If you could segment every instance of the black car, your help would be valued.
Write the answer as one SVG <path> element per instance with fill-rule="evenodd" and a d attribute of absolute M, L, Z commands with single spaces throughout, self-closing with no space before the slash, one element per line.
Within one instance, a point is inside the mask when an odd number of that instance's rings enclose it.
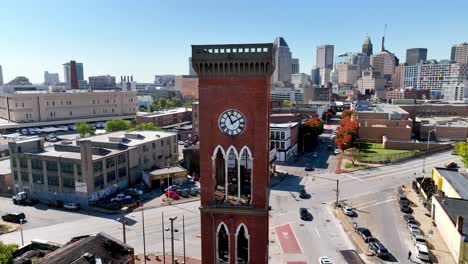
<path fill-rule="evenodd" d="M 31 199 L 28 199 L 24 201 L 24 205 L 26 205 L 30 206 L 35 205 L 39 203 L 39 200 L 34 198 L 29 198 Z"/>
<path fill-rule="evenodd" d="M 409 220 L 415 221 L 415 219 L 413 215 L 409 214 L 405 214 L 403 217 L 406 222 L 411 221 Z"/>
<path fill-rule="evenodd" d="M 299 210 L 300 218 L 303 220 L 311 220 L 311 215 L 306 208 L 300 208 Z"/>
<path fill-rule="evenodd" d="M 305 171 L 314 171 L 314 167 L 313 169 L 312 165 L 308 164 L 306 164 L 305 169 L 304 167 Z"/>
<path fill-rule="evenodd" d="M 363 239 L 367 244 L 369 240 L 371 237 L 372 239 L 372 235 L 369 229 L 360 227 L 356 229 L 356 231 Z"/>
<path fill-rule="evenodd" d="M 400 200 L 399 203 L 400 205 L 404 205 L 409 206 L 409 201 L 407 200 Z"/>
<path fill-rule="evenodd" d="M 299 197 L 303 199 L 305 199 L 309 197 L 309 193 L 308 195 L 306 191 L 305 190 L 305 189 L 301 189 L 299 193 Z"/>
<path fill-rule="evenodd" d="M 370 242 L 369 245 L 370 248 L 374 253 L 377 257 L 384 258 L 382 259 L 388 258 L 389 254 L 388 250 L 386 249 L 382 243 L 378 242 Z"/>
<path fill-rule="evenodd" d="M 20 223 L 20 221 L 25 219 L 25 214 L 21 212 L 10 212 L 12 213 L 8 213 L 2 216 L 2 220 L 6 222 L 9 222 Z"/>
<path fill-rule="evenodd" d="M 410 207 L 406 204 L 400 204 L 400 210 L 405 213 L 410 213 L 411 211 Z"/>

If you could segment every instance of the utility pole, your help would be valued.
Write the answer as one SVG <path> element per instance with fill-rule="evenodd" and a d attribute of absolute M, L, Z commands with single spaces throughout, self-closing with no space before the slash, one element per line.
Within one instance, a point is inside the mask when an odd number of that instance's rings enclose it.
<path fill-rule="evenodd" d="M 167 263 L 165 261 L 166 257 L 165 250 L 165 237 L 164 222 L 164 213 L 162 211 L 162 232 L 163 248 L 163 264 Z"/>
<path fill-rule="evenodd" d="M 21 245 L 24 246 L 24 240 L 23 233 L 22 224 L 24 220 L 25 219 L 20 219 L 20 227 L 21 241 Z"/>
<path fill-rule="evenodd" d="M 177 216 L 176 216 L 172 218 L 169 218 L 169 219 L 171 222 L 171 242 L 172 258 L 172 264 L 175 264 L 174 246 L 174 232 L 173 223 L 177 218 Z"/>
<path fill-rule="evenodd" d="M 122 224 L 123 238 L 123 242 L 126 243 L 126 227 L 125 214 L 123 214 L 121 218 Z"/>
<path fill-rule="evenodd" d="M 339 202 L 339 179 L 334 180 L 332 179 L 327 178 L 318 176 L 312 176 L 314 181 L 316 177 L 317 178 L 318 178 L 330 181 L 336 181 L 336 198 L 335 207 L 338 206 Z M 309 176 L 308 174 L 305 176 Z"/>
<path fill-rule="evenodd" d="M 186 259 L 185 244 L 185 229 L 184 214 L 182 219 L 183 229 L 183 253 L 184 263 L 186 263 Z"/>
<path fill-rule="evenodd" d="M 141 210 L 142 216 L 142 224 L 143 238 L 143 242 L 144 258 L 144 263 L 146 264 L 146 250 L 145 235 L 145 231 L 144 214 L 144 210 Z"/>
<path fill-rule="evenodd" d="M 430 137 L 431 133 L 436 131 L 436 129 L 431 129 L 433 130 L 428 131 L 427 140 L 426 152 L 423 159 L 423 169 L 422 167 L 423 179 L 425 176 L 425 168 L 426 156 L 428 155 L 429 145 Z"/>

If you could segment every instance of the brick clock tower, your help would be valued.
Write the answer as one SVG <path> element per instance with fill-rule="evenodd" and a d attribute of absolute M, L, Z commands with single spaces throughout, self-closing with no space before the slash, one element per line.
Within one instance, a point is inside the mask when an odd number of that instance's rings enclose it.
<path fill-rule="evenodd" d="M 192 45 L 192 64 L 199 77 L 199 122 L 201 193 L 201 207 L 202 264 L 224 263 L 248 263 L 255 264 L 268 263 L 269 203 L 269 125 L 270 79 L 274 69 L 274 52 L 273 43 L 263 44 L 216 45 Z"/>

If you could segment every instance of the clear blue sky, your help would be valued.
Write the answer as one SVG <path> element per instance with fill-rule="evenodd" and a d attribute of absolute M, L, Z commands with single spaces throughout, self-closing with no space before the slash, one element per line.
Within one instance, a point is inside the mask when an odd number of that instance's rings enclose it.
<path fill-rule="evenodd" d="M 421 47 L 428 48 L 428 58 L 441 59 L 449 58 L 451 45 L 468 40 L 468 21 L 466 17 L 468 4 L 466 0 L 443 1 L 437 0 L 351 1 L 347 0 L 329 1 L 306 0 L 302 1 L 226 1 L 216 0 L 210 1 L 146 0 L 130 1 L 108 0 L 52 1 L 37 1 L 3 0 L 0 9 L 0 63 L 3 67 L 5 82 L 19 75 L 27 76 L 33 82 L 43 82 L 43 71 L 58 72 L 63 81 L 62 64 L 71 59 L 84 63 L 85 77 L 108 73 L 116 76 L 133 74 L 138 81 L 154 81 L 154 74 L 187 74 L 190 44 L 272 42 L 276 36 L 283 36 L 289 45 L 294 57 L 300 57 L 301 71 L 308 73 L 315 62 L 315 47 L 321 44 L 335 44 L 335 54 L 350 51 L 359 51 L 365 36 L 369 34 L 374 45 L 374 52 L 379 50 L 384 24 L 388 25 L 386 39 L 386 48 L 394 53 L 404 62 L 406 48 Z"/>

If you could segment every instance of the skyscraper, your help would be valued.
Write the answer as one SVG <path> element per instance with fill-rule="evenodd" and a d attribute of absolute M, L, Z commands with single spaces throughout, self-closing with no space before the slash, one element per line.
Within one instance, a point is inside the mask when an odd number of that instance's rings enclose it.
<path fill-rule="evenodd" d="M 3 74 L 2 67 L 0 64 L 0 85 L 3 85 Z"/>
<path fill-rule="evenodd" d="M 406 64 L 409 65 L 414 65 L 420 62 L 421 61 L 426 61 L 427 59 L 427 49 L 425 48 L 412 48 L 406 50 Z"/>
<path fill-rule="evenodd" d="M 373 46 L 369 36 L 366 36 L 364 43 L 362 46 L 362 53 L 367 54 L 369 56 L 371 56 L 373 53 Z"/>
<path fill-rule="evenodd" d="M 464 64 L 468 64 L 468 43 L 465 42 L 457 45 L 453 45 L 451 49 L 451 59 L 452 61 L 456 61 L 458 63 Z"/>
<path fill-rule="evenodd" d="M 317 67 L 322 68 L 332 69 L 333 67 L 334 50 L 334 46 L 332 45 L 321 45 L 317 47 L 316 59 L 316 63 Z"/>
<path fill-rule="evenodd" d="M 297 58 L 293 58 L 292 61 L 291 65 L 292 67 L 292 74 L 296 74 L 300 73 L 299 59 Z"/>
<path fill-rule="evenodd" d="M 47 71 L 45 71 L 44 74 L 44 84 L 47 85 L 55 85 L 60 82 L 59 79 L 59 74 L 57 73 L 50 73 Z"/>
<path fill-rule="evenodd" d="M 292 66 L 292 55 L 288 46 L 286 42 L 283 37 L 277 37 L 273 43 L 276 49 L 275 54 L 275 69 L 273 73 L 271 81 L 273 84 L 277 82 L 291 82 Z"/>
<path fill-rule="evenodd" d="M 77 62 L 72 60 L 70 62 L 63 64 L 64 68 L 64 76 L 65 80 L 63 80 L 67 83 L 67 87 L 74 89 L 78 89 L 78 84 L 79 82 L 84 80 L 84 76 L 83 65 L 82 63 L 75 63 Z"/>
<path fill-rule="evenodd" d="M 370 63 L 373 68 L 374 71 L 379 72 L 380 72 L 383 77 L 388 81 L 390 81 L 394 72 L 394 70 L 396 63 L 396 58 L 394 54 L 390 52 L 385 50 L 385 51 L 379 53 L 371 56 Z"/>

